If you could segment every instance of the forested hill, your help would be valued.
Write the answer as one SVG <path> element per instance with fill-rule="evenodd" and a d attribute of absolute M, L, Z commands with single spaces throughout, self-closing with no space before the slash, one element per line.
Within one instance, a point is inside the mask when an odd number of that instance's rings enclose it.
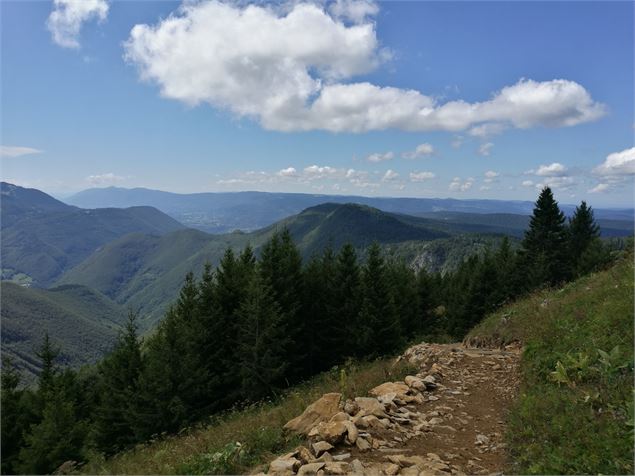
<path fill-rule="evenodd" d="M 124 209 L 112 208 L 89 210 L 66 205 L 37 190 L 24 188 L 3 182 L 0 184 L 1 202 L 1 237 L 2 279 L 9 279 L 19 273 L 23 282 L 40 286 L 48 286 L 65 271 L 80 262 L 102 245 L 129 233 L 140 232 L 159 235 L 184 228 L 179 222 L 152 207 L 135 207 Z"/>
<path fill-rule="evenodd" d="M 365 248 L 374 242 L 391 247 L 396 256 L 402 256 L 411 262 L 420 254 L 439 254 L 438 250 L 419 250 L 423 244 L 446 239 L 456 234 L 452 227 L 432 220 L 382 212 L 367 206 L 352 204 L 324 204 L 311 208 L 268 227 L 251 233 L 238 232 L 222 235 L 211 235 L 195 230 L 181 230 L 161 236 L 150 236 L 146 234 L 131 234 L 104 245 L 79 264 L 68 271 L 58 280 L 59 284 L 79 283 L 96 289 L 122 305 L 130 306 L 141 311 L 140 325 L 145 329 L 151 328 L 163 314 L 169 302 L 175 298 L 187 272 L 201 273 L 205 264 L 217 265 L 228 247 L 239 250 L 250 244 L 258 256 L 262 245 L 277 231 L 287 230 L 296 244 L 301 255 L 305 260 L 329 247 L 337 249 L 349 242 L 362 256 Z M 442 259 L 458 263 L 453 257 L 456 252 L 462 257 L 472 251 L 472 241 L 466 240 L 461 247 L 452 242 L 446 242 L 448 249 L 441 253 Z M 482 241 L 496 242 L 496 238 L 487 238 Z"/>
<path fill-rule="evenodd" d="M 28 382 L 34 381 L 41 368 L 41 363 L 34 352 L 46 332 L 50 335 L 61 352 L 59 358 L 60 364 L 76 368 L 83 364 L 94 363 L 106 353 L 111 350 L 121 324 L 125 317 L 125 310 L 101 294 L 84 286 L 74 285 L 61 286 L 48 290 L 24 287 L 8 282 L 2 282 L 2 305 L 0 311 L 2 322 L 2 353 L 4 357 L 10 357 Z"/>

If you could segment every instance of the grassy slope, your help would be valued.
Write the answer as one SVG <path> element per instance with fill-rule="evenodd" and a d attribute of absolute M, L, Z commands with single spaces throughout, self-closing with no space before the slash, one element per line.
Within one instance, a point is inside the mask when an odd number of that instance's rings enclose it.
<path fill-rule="evenodd" d="M 27 288 L 8 282 L 2 282 L 2 353 L 13 358 L 27 380 L 32 381 L 37 373 L 39 362 L 34 356 L 34 349 L 40 344 L 45 331 L 48 332 L 53 342 L 61 351 L 60 360 L 63 364 L 77 367 L 83 364 L 96 362 L 111 347 L 115 339 L 121 322 L 125 319 L 125 311 L 107 298 L 97 292 L 83 286 L 74 285 L 57 287 L 50 290 Z"/>
<path fill-rule="evenodd" d="M 514 465 L 511 472 L 538 474 L 633 474 L 633 256 L 631 252 L 609 270 L 587 276 L 556 291 L 542 291 L 507 307 L 489 317 L 467 336 L 473 341 L 504 343 L 519 340 L 525 345 L 522 361 L 523 384 L 520 396 L 510 416 L 509 442 Z M 604 357 L 600 351 L 612 354 Z"/>
<path fill-rule="evenodd" d="M 328 392 L 344 392 L 344 397 L 364 395 L 372 388 L 388 380 L 400 380 L 414 371 L 404 363 L 395 365 L 393 358 L 366 363 L 348 364 L 343 368 L 347 377 L 342 381 L 340 370 L 336 368 L 323 373 L 292 389 L 275 402 L 267 402 L 234 411 L 212 418 L 210 423 L 174 436 L 162 437 L 106 460 L 96 457 L 81 469 L 84 474 L 244 474 L 256 466 L 270 461 L 272 456 L 298 445 L 301 441 L 296 437 L 283 433 L 282 428 L 287 421 L 302 413 L 309 404 Z M 215 462 L 214 453 L 220 452 L 224 456 L 229 454 L 224 449 L 236 441 L 242 444 L 243 454 L 241 458 Z"/>

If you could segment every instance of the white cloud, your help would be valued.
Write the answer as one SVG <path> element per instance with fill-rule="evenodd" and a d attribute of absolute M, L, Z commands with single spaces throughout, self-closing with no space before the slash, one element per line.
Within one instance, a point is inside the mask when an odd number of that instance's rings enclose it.
<path fill-rule="evenodd" d="M 106 185 L 110 185 L 122 182 L 122 181 L 126 180 L 126 177 L 120 176 L 113 173 L 104 173 L 106 174 L 92 175 L 86 177 L 87 182 L 94 186 Z"/>
<path fill-rule="evenodd" d="M 27 155 L 43 153 L 41 150 L 29 147 L 15 146 L 6 146 L 2 145 L 0 148 L 0 157 L 5 158 L 12 158 L 19 157 Z"/>
<path fill-rule="evenodd" d="M 610 189 L 610 185 L 606 183 L 601 183 L 587 191 L 590 193 L 600 193 L 608 191 Z"/>
<path fill-rule="evenodd" d="M 470 177 L 466 181 L 462 182 L 460 177 L 455 177 L 452 181 L 449 186 L 449 191 L 458 191 L 463 192 L 467 191 L 472 188 L 475 181 L 475 179 Z"/>
<path fill-rule="evenodd" d="M 303 172 L 304 177 L 309 180 L 313 180 L 322 179 L 328 177 L 332 177 L 338 174 L 338 169 L 328 166 L 321 166 L 313 165 L 305 168 Z"/>
<path fill-rule="evenodd" d="M 68 48 L 80 48 L 78 37 L 83 23 L 90 20 L 95 19 L 102 21 L 106 19 L 109 8 L 107 0 L 53 0 L 54 7 L 47 20 L 47 27 L 51 33 L 54 42 L 60 46 Z"/>
<path fill-rule="evenodd" d="M 380 153 L 374 153 L 368 156 L 366 159 L 367 160 L 374 163 L 391 160 L 394 158 L 394 153 L 390 151 L 382 154 Z"/>
<path fill-rule="evenodd" d="M 362 0 L 337 0 L 330 5 L 329 9 L 331 13 L 335 18 L 340 19 L 347 20 L 353 23 L 358 24 L 364 23 L 368 18 L 377 15 L 379 8 L 375 2 Z"/>
<path fill-rule="evenodd" d="M 491 149 L 493 148 L 494 144 L 490 142 L 479 145 L 478 154 L 482 156 L 489 156 L 491 153 Z"/>
<path fill-rule="evenodd" d="M 577 183 L 573 177 L 569 176 L 561 175 L 563 176 L 553 176 L 545 178 L 542 183 L 535 183 L 535 188 L 540 189 L 546 186 L 555 189 L 569 190 Z"/>
<path fill-rule="evenodd" d="M 491 187 L 489 186 L 484 185 L 479 188 L 480 191 L 487 191 L 491 189 Z"/>
<path fill-rule="evenodd" d="M 399 174 L 391 169 L 388 169 L 382 178 L 382 182 L 387 182 L 396 180 L 399 176 Z"/>
<path fill-rule="evenodd" d="M 414 151 L 404 152 L 401 156 L 407 159 L 414 159 L 419 157 L 428 156 L 434 154 L 435 150 L 431 144 L 427 143 L 424 143 L 417 146 Z"/>
<path fill-rule="evenodd" d="M 387 56 L 378 43 L 375 22 L 368 16 L 376 13 L 376 5 L 357 1 L 337 4 L 329 10 L 319 3 L 295 3 L 285 7 L 237 3 L 185 1 L 177 11 L 153 25 L 139 24 L 134 26 L 125 45 L 125 59 L 137 66 L 142 79 L 159 84 L 162 96 L 193 105 L 206 103 L 239 116 L 256 119 L 264 128 L 283 131 L 322 130 L 337 132 L 360 132 L 389 129 L 416 131 L 441 130 L 458 131 L 486 124 L 501 124 L 497 127 L 570 126 L 597 119 L 605 113 L 605 106 L 594 101 L 584 87 L 572 81 L 561 79 L 539 82 L 524 79 L 493 94 L 487 101 L 470 103 L 457 99 L 443 103 L 418 91 L 346 81 L 375 69 Z"/>
<path fill-rule="evenodd" d="M 413 172 L 409 174 L 409 177 L 412 182 L 423 182 L 423 181 L 435 178 L 435 174 L 431 172 L 427 171 L 423 171 L 421 172 Z"/>
<path fill-rule="evenodd" d="M 549 165 L 540 165 L 538 169 L 535 173 L 535 175 L 542 176 L 550 177 L 554 177 L 563 176 L 567 174 L 567 168 L 563 165 L 559 163 L 555 162 Z"/>
<path fill-rule="evenodd" d="M 635 174 L 635 147 L 632 148 L 609 154 L 606 158 L 604 162 L 593 170 L 594 174 L 605 176 L 616 176 L 631 175 Z"/>
<path fill-rule="evenodd" d="M 522 186 L 526 187 L 530 187 L 534 186 L 534 182 L 531 180 L 526 180 L 522 182 Z"/>
<path fill-rule="evenodd" d="M 484 172 L 485 179 L 483 181 L 486 183 L 492 183 L 498 180 L 496 180 L 500 175 L 499 173 L 491 170 Z"/>
<path fill-rule="evenodd" d="M 482 138 L 487 138 L 499 134 L 505 130 L 506 126 L 501 123 L 487 123 L 472 127 L 468 132 L 472 136 Z"/>
<path fill-rule="evenodd" d="M 293 167 L 288 167 L 277 172 L 277 175 L 281 177 L 295 177 L 299 174 L 297 174 L 297 170 Z"/>

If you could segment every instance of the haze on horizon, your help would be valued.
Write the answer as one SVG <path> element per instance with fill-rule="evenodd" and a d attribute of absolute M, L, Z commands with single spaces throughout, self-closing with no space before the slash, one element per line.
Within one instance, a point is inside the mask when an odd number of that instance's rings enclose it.
<path fill-rule="evenodd" d="M 633 2 L 376 2 L 360 0 L 281 2 L 132 2 L 56 0 L 52 2 L 2 2 L 2 180 L 64 197 L 93 186 L 143 187 L 183 193 L 250 190 L 348 195 L 533 200 L 541 187 L 549 185 L 561 203 L 589 202 L 596 207 L 632 207 L 635 152 L 633 145 Z"/>

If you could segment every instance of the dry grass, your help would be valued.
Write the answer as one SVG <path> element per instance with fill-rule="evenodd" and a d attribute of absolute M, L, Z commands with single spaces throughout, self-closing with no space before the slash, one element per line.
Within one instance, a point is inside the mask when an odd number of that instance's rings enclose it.
<path fill-rule="evenodd" d="M 293 388 L 276 401 L 264 402 L 244 408 L 234 410 L 212 418 L 203 426 L 185 431 L 178 435 L 166 436 L 139 446 L 106 460 L 96 455 L 82 469 L 83 474 L 195 474 L 232 473 L 245 472 L 269 460 L 271 456 L 299 443 L 298 439 L 283 432 L 282 427 L 287 421 L 300 414 L 311 403 L 327 392 L 341 392 L 349 396 L 365 396 L 369 389 L 388 380 L 400 380 L 414 370 L 403 363 L 395 364 L 394 358 L 370 362 L 359 363 L 351 362 L 346 365 L 321 374 Z M 243 452 L 240 459 L 234 459 L 220 466 L 210 464 L 210 455 L 222 451 L 236 441 L 242 444 Z M 346 371 L 343 379 L 341 370 Z"/>

